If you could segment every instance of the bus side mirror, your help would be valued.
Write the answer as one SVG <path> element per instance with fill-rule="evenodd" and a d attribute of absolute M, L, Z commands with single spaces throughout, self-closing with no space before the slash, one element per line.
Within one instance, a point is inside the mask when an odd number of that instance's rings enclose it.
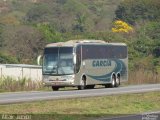
<path fill-rule="evenodd" d="M 76 54 L 73 54 L 73 62 L 75 65 L 77 61 L 76 57 Z"/>
<path fill-rule="evenodd" d="M 37 64 L 40 65 L 41 65 L 41 61 L 42 55 L 39 55 L 37 58 Z"/>

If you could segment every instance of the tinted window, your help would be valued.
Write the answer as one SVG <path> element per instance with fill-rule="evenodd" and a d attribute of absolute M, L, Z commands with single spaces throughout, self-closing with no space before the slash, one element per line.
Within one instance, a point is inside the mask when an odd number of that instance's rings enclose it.
<path fill-rule="evenodd" d="M 73 47 L 54 47 L 52 48 L 45 48 L 44 52 L 43 67 L 43 74 L 56 75 L 65 75 L 72 74 L 74 73 L 73 58 Z"/>
<path fill-rule="evenodd" d="M 73 47 L 60 47 L 59 49 L 59 53 L 64 53 L 62 54 L 69 53 L 73 53 Z"/>
<path fill-rule="evenodd" d="M 82 48 L 82 57 L 83 55 L 82 59 L 106 59 L 110 58 L 110 59 L 114 58 L 121 59 L 127 58 L 127 48 L 126 46 L 122 46 L 106 45 L 83 45 Z"/>
<path fill-rule="evenodd" d="M 56 53 L 57 55 L 58 51 L 60 53 L 72 53 L 73 51 L 73 47 L 54 47 L 50 48 L 45 48 L 44 53 L 47 54 L 52 54 Z"/>
<path fill-rule="evenodd" d="M 58 54 L 58 49 L 60 48 L 57 47 L 53 47 L 55 48 L 45 48 L 44 53 L 45 54 L 54 54 L 54 53 Z"/>

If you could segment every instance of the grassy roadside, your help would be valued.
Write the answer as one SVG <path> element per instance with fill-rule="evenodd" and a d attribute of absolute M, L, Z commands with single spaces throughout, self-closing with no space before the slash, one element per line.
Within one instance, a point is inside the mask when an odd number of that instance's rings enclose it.
<path fill-rule="evenodd" d="M 52 91 L 51 87 L 44 87 L 42 83 L 42 81 L 33 81 L 29 79 L 25 78 L 19 78 L 17 79 L 8 76 L 0 78 L 0 93 L 5 92 L 9 92 L 26 91 Z M 150 84 L 155 84 L 160 83 L 160 74 L 155 74 L 154 72 L 148 71 L 142 69 L 142 70 L 133 71 L 129 71 L 129 77 L 127 82 L 121 84 L 121 86 L 132 85 Z M 70 88 L 66 87 L 66 88 L 59 89 L 61 90 L 76 89 L 78 88 Z M 103 87 L 101 86 L 95 85 L 97 86 L 95 87 Z"/>
<path fill-rule="evenodd" d="M 88 119 L 92 119 L 98 117 L 102 117 L 107 115 L 126 114 L 130 114 L 141 113 L 151 111 L 155 111 L 160 110 L 160 92 L 152 92 L 148 93 L 132 94 L 107 96 L 99 97 L 83 98 L 67 99 L 63 100 L 45 101 L 36 102 L 6 105 L 0 105 L 0 113 L 3 114 L 35 114 L 31 116 L 33 120 L 34 119 L 41 120 L 41 119 L 66 120 L 75 120 Z"/>

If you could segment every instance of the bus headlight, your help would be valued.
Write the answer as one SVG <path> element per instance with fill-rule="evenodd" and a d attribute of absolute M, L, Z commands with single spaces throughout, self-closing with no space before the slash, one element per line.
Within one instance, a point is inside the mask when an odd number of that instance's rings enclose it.
<path fill-rule="evenodd" d="M 74 82 L 74 75 L 66 75 L 68 76 L 63 76 L 62 79 L 66 79 L 66 81 L 70 82 Z"/>

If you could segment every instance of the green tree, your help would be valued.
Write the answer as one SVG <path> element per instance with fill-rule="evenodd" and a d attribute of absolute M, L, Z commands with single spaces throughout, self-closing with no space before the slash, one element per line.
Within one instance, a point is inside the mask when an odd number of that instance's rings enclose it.
<path fill-rule="evenodd" d="M 73 25 L 73 30 L 77 32 L 83 32 L 87 29 L 85 28 L 86 16 L 83 14 L 77 14 L 76 17 L 76 22 L 74 26 Z"/>
<path fill-rule="evenodd" d="M 25 26 L 24 25 L 20 26 L 7 26 L 3 32 L 3 38 L 5 46 L 2 46 L 2 50 L 9 55 L 14 56 L 17 58 L 20 63 L 32 63 L 37 57 L 40 53 L 44 47 L 46 43 L 45 44 L 44 38 L 38 30 L 33 27 L 29 26 Z"/>
<path fill-rule="evenodd" d="M 58 42 L 63 41 L 63 39 L 61 33 L 57 32 L 54 28 L 53 26 L 48 23 L 40 23 L 36 25 L 36 28 L 41 31 L 44 36 L 46 41 L 49 42 Z"/>
<path fill-rule="evenodd" d="M 15 57 L 8 55 L 10 54 L 5 54 L 0 52 L 0 63 L 2 64 L 6 64 L 6 63 L 10 64 L 14 64 L 18 63 L 18 61 Z"/>
<path fill-rule="evenodd" d="M 116 19 L 120 19 L 127 22 L 128 23 L 129 23 L 133 25 L 137 22 L 141 21 L 139 22 L 149 21 L 147 20 L 151 21 L 155 21 L 160 19 L 160 4 L 159 0 L 123 0 L 115 12 L 116 16 Z"/>
<path fill-rule="evenodd" d="M 3 45 L 3 39 L 2 35 L 3 31 L 3 26 L 4 25 L 0 24 L 0 50 Z"/>
<path fill-rule="evenodd" d="M 150 38 L 151 40 L 152 38 L 152 43 L 153 43 L 151 47 L 152 51 L 152 54 L 157 57 L 159 57 L 160 55 L 160 23 L 158 22 L 150 22 L 148 23 L 144 26 L 142 28 L 144 31 L 144 35 Z"/>
<path fill-rule="evenodd" d="M 47 17 L 52 13 L 51 10 L 53 10 L 49 8 L 47 4 L 43 3 L 44 4 L 38 3 L 40 4 L 37 4 L 30 9 L 27 13 L 25 19 L 29 22 L 34 22 L 32 23 L 41 22 L 47 22 L 49 18 Z"/>

